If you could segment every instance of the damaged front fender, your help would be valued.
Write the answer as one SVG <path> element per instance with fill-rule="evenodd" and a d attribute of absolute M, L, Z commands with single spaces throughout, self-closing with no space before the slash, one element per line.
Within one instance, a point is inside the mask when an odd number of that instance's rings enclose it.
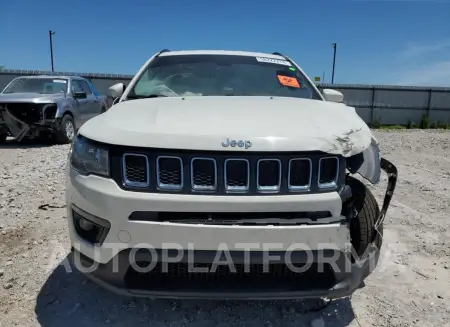
<path fill-rule="evenodd" d="M 375 231 L 372 242 L 374 242 L 376 236 L 379 232 L 379 228 L 382 224 L 384 220 L 395 190 L 398 176 L 398 171 L 394 164 L 382 157 L 381 157 L 378 143 L 373 137 L 371 144 L 365 151 L 347 159 L 347 167 L 351 173 L 358 173 L 373 184 L 377 184 L 380 181 L 381 169 L 388 175 L 388 183 L 380 213 L 374 225 Z"/>

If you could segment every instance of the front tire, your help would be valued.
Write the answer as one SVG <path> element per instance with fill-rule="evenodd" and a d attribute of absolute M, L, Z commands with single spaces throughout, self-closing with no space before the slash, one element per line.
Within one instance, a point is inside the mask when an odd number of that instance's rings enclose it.
<path fill-rule="evenodd" d="M 70 144 L 72 141 L 74 137 L 76 132 L 74 120 L 72 116 L 68 114 L 64 115 L 60 123 L 60 128 L 58 132 L 57 133 L 57 139 L 58 143 L 65 144 Z"/>
<path fill-rule="evenodd" d="M 347 184 L 351 188 L 353 197 L 353 205 L 352 205 L 356 212 L 356 217 L 353 218 L 350 225 L 352 244 L 356 252 L 359 256 L 363 255 L 369 245 L 373 242 L 380 250 L 382 245 L 383 225 L 378 228 L 378 233 L 375 229 L 375 224 L 380 215 L 380 210 L 377 202 L 371 191 L 360 181 L 352 177 L 347 177 Z"/>

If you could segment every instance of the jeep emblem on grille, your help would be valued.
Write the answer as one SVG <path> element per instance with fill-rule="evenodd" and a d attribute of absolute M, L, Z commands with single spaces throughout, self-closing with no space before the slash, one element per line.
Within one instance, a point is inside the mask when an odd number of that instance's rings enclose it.
<path fill-rule="evenodd" d="M 231 140 L 228 138 L 227 137 L 226 141 L 222 142 L 222 146 L 225 147 L 230 147 L 228 146 L 234 147 L 238 147 L 247 149 L 251 147 L 252 145 L 251 141 L 247 140 Z"/>

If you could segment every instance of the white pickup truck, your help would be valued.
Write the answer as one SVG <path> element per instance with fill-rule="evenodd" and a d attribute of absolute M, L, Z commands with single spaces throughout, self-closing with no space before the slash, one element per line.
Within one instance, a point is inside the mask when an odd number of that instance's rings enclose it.
<path fill-rule="evenodd" d="M 109 89 L 116 102 L 107 112 L 86 122 L 75 137 L 69 157 L 66 194 L 71 245 L 76 266 L 90 278 L 113 291 L 134 296 L 184 298 L 229 298 L 252 299 L 343 297 L 354 293 L 376 266 L 382 242 L 383 221 L 395 188 L 397 171 L 393 164 L 381 157 L 377 142 L 368 127 L 353 108 L 343 104 L 343 93 L 328 89 L 319 90 L 293 60 L 278 53 L 273 54 L 230 51 L 173 51 L 163 50 L 147 61 L 128 85 L 116 84 Z M 382 169 L 389 175 L 386 196 L 380 208 L 370 190 L 352 174 L 358 174 L 375 185 L 379 182 Z"/>

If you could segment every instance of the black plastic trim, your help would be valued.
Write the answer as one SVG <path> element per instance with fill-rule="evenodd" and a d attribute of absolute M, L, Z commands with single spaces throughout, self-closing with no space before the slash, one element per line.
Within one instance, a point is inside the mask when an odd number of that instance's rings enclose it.
<path fill-rule="evenodd" d="M 380 162 L 381 168 L 388 176 L 388 183 L 382 207 L 380 211 L 380 215 L 376 222 L 374 228 L 376 232 L 378 232 L 378 228 L 380 227 L 384 220 L 391 201 L 393 196 L 397 181 L 398 176 L 398 172 L 396 166 L 386 159 L 382 157 Z M 373 240 L 374 242 L 377 234 L 378 233 L 374 233 Z"/>
<path fill-rule="evenodd" d="M 80 234 L 80 231 L 75 224 L 76 231 L 79 236 L 87 241 L 97 245 L 102 245 L 108 234 L 111 227 L 111 223 L 109 221 L 99 217 L 92 215 L 72 204 L 71 208 L 73 213 L 72 214 L 73 223 L 76 224 L 75 220 L 76 220 L 74 213 L 78 214 L 82 218 L 88 220 L 98 228 L 100 229 L 100 232 L 95 236 L 95 240 L 87 239 Z"/>
<path fill-rule="evenodd" d="M 376 267 L 380 253 L 378 248 L 371 247 L 368 256 L 362 260 L 349 265 L 350 257 L 343 253 L 338 258 L 334 257 L 334 250 L 325 250 L 323 258 L 336 258 L 336 265 L 341 269 L 339 273 L 335 271 L 336 284 L 326 289 L 315 288 L 303 291 L 297 291 L 286 289 L 268 290 L 263 283 L 258 290 L 250 291 L 224 291 L 208 292 L 200 288 L 193 291 L 171 290 L 161 290 L 129 289 L 125 283 L 125 276 L 130 265 L 129 257 L 130 249 L 124 250 L 106 264 L 98 264 L 94 271 L 79 270 L 87 277 L 112 292 L 123 295 L 154 298 L 219 299 L 289 299 L 325 297 L 332 298 L 339 298 L 351 295 L 356 290 L 364 285 L 363 281 Z M 77 268 L 89 267 L 95 265 L 95 261 L 72 248 L 71 258 Z M 198 263 L 203 262 L 208 263 L 213 261 L 216 255 L 216 251 L 200 251 L 196 250 L 191 253 L 193 259 Z M 302 251 L 290 253 L 291 263 L 304 263 L 307 258 L 306 253 Z M 233 251 L 229 252 L 234 263 L 247 262 L 245 251 Z M 265 253 L 251 250 L 250 263 L 264 262 Z M 135 261 L 152 259 L 152 254 L 148 251 L 138 252 L 135 257 Z M 274 252 L 270 251 L 271 256 L 279 255 L 280 260 L 271 260 L 270 263 L 283 262 L 284 253 L 278 251 Z M 177 257 L 179 251 L 170 249 L 166 252 L 168 257 Z M 324 262 L 318 259 L 317 252 L 313 251 L 313 262 Z M 161 253 L 161 249 L 153 249 L 159 259 Z M 185 262 L 185 254 L 178 262 Z M 351 268 L 346 270 L 345 267 Z"/>
<path fill-rule="evenodd" d="M 117 184 L 121 188 L 125 190 L 134 192 L 155 193 L 184 194 L 248 196 L 256 195 L 261 196 L 272 196 L 294 194 L 315 194 L 333 192 L 339 191 L 345 183 L 345 177 L 346 167 L 345 158 L 341 156 L 336 156 L 339 161 L 339 175 L 336 187 L 322 189 L 318 187 L 318 182 L 319 160 L 323 157 L 329 157 L 332 155 L 321 152 L 257 152 L 219 151 L 182 150 L 166 149 L 146 148 L 114 146 L 110 148 L 110 176 Z M 150 183 L 149 187 L 136 189 L 132 187 L 128 187 L 123 184 L 122 175 L 122 155 L 125 153 L 133 153 L 147 155 L 150 165 L 150 179 L 153 180 L 156 175 L 156 167 L 155 163 L 158 156 L 177 156 L 182 158 L 183 164 L 183 173 L 185 182 L 182 189 L 178 190 L 166 190 L 158 189 L 156 183 Z M 199 156 L 205 158 L 214 158 L 217 163 L 218 184 L 216 191 L 203 190 L 197 190 L 193 191 L 190 184 L 191 176 L 191 172 L 190 165 L 191 159 Z M 224 161 L 227 159 L 247 159 L 250 163 L 250 187 L 248 191 L 240 193 L 236 192 L 230 193 L 226 192 L 223 178 L 224 174 Z M 267 193 L 258 191 L 257 186 L 256 166 L 259 159 L 272 159 L 274 158 L 280 160 L 282 164 L 282 179 L 279 192 L 275 193 Z M 295 158 L 307 158 L 312 160 L 312 175 L 311 186 L 309 190 L 298 191 L 289 189 L 288 184 L 288 170 L 289 160 Z"/>

